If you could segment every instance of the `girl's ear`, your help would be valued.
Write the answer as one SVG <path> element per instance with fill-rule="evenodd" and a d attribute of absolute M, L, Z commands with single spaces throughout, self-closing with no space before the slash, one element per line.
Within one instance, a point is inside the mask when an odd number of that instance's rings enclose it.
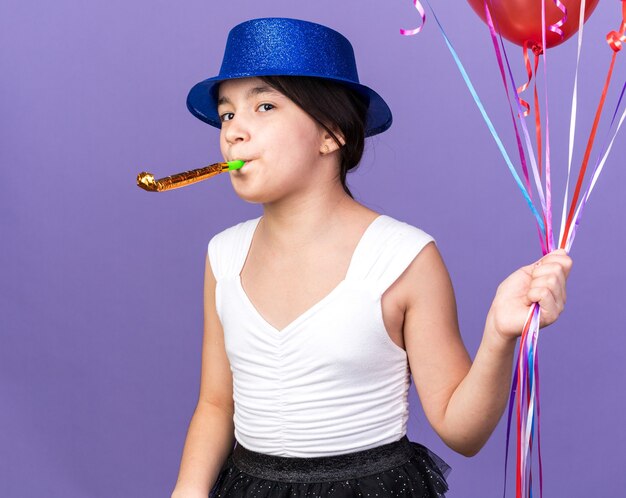
<path fill-rule="evenodd" d="M 322 137 L 322 143 L 320 149 L 320 154 L 325 155 L 334 152 L 338 150 L 345 145 L 345 139 L 342 134 L 338 131 L 334 131 L 334 136 L 326 130 Z"/>

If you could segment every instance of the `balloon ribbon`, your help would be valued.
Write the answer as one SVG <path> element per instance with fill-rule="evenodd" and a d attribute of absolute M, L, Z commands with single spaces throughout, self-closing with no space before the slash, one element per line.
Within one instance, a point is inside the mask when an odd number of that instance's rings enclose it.
<path fill-rule="evenodd" d="M 602 92 L 588 140 L 586 149 L 568 214 L 563 237 L 560 243 L 560 248 L 565 248 L 569 237 L 573 218 L 587 167 L 591 151 L 594 143 L 598 125 L 601 116 L 612 75 L 617 55 L 626 39 L 626 0 L 622 0 L 622 22 L 619 31 L 611 31 L 606 38 L 607 42 L 613 51 L 613 53 Z"/>
<path fill-rule="evenodd" d="M 404 29 L 400 29 L 400 34 L 402 35 L 409 36 L 414 35 L 420 32 L 423 28 L 426 20 L 425 11 L 419 0 L 413 0 L 413 4 L 420 15 L 422 19 L 422 23 L 419 27 L 412 29 L 408 30 Z"/>

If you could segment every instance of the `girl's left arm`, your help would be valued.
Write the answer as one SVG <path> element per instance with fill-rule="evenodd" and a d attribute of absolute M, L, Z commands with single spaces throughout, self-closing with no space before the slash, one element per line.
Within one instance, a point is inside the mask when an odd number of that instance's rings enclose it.
<path fill-rule="evenodd" d="M 538 263 L 520 268 L 501 283 L 487 315 L 483 336 L 473 364 L 462 341 L 459 330 L 454 293 L 447 270 L 435 245 L 431 243 L 423 249 L 401 278 L 409 290 L 403 329 L 405 343 L 414 382 L 427 418 L 435 430 L 447 445 L 463 455 L 474 456 L 486 442 L 503 414 L 508 398 L 515 345 L 522 329 L 532 303 L 539 302 L 541 309 L 541 326 L 545 327 L 557 319 L 565 304 L 565 283 L 573 262 L 562 249 L 544 256 Z"/>

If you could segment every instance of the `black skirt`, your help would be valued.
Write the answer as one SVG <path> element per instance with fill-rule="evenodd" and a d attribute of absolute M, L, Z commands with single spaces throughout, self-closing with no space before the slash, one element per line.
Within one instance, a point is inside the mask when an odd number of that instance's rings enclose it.
<path fill-rule="evenodd" d="M 446 480 L 450 467 L 439 457 L 423 445 L 411 441 L 405 436 L 398 441 L 358 452 L 330 456 L 307 458 L 274 456 L 251 451 L 237 444 L 227 459 L 209 495 L 210 498 L 299 498 L 397 497 L 432 498 L 444 497 L 448 487 Z"/>

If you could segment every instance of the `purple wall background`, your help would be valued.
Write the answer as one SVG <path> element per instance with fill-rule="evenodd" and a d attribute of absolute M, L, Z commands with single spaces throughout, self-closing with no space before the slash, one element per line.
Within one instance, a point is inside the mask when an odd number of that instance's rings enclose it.
<path fill-rule="evenodd" d="M 187 91 L 196 81 L 217 73 L 228 29 L 248 17 L 289 16 L 325 23 L 348 35 L 356 49 L 361 79 L 385 96 L 395 115 L 390 131 L 369 141 L 361 168 L 348 180 L 356 197 L 371 208 L 417 225 L 435 236 L 454 280 L 464 341 L 473 356 L 478 345 L 486 312 L 497 284 L 514 269 L 539 257 L 539 245 L 531 216 L 455 68 L 431 16 L 419 37 L 400 37 L 398 28 L 415 26 L 419 21 L 410 1 L 381 2 L 272 0 L 263 2 L 62 1 L 47 3 L 14 0 L 0 3 L 0 165 L 1 278 L 0 283 L 0 495 L 4 497 L 168 497 L 177 474 L 183 442 L 198 392 L 202 327 L 202 280 L 206 245 L 213 233 L 261 213 L 261 206 L 243 203 L 234 193 L 226 175 L 181 190 L 155 195 L 137 189 L 134 176 L 145 169 L 161 177 L 219 159 L 217 132 L 191 116 L 184 105 Z M 559 322 L 541 335 L 542 443 L 546 497 L 617 496 L 626 488 L 624 361 L 625 232 L 626 142 L 622 132 L 587 209 L 572 255 L 576 263 L 570 279 L 568 307 Z M 436 6 L 512 156 L 514 152 L 510 121 L 486 28 L 465 2 L 436 2 Z M 481 454 L 469 460 L 452 452 L 437 439 L 413 396 L 409 435 L 434 449 L 452 465 L 450 497 L 500 496 L 503 476 L 504 419 Z M 619 1 L 602 1 L 586 26 L 576 159 L 579 163 L 611 54 L 603 36 L 619 26 Z M 555 217 L 559 219 L 566 166 L 567 133 L 576 44 L 575 38 L 549 52 Z M 626 54 L 620 54 L 606 113 L 611 113 L 625 76 Z M 522 80 L 521 49 L 508 46 L 518 79 Z M 604 138 L 607 115 L 598 139 Z"/>

